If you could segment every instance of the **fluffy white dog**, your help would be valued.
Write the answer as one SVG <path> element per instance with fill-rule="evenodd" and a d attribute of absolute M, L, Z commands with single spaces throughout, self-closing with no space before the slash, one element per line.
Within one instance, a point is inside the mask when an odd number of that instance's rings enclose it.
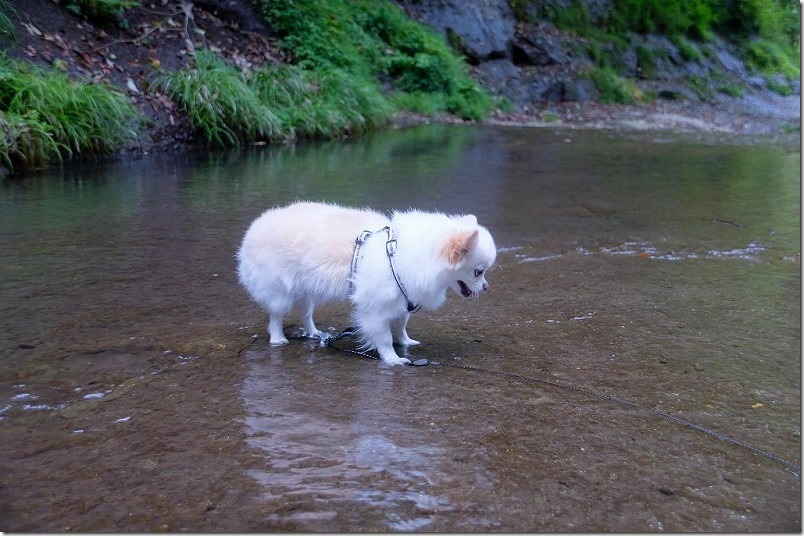
<path fill-rule="evenodd" d="M 475 296 L 489 288 L 484 275 L 496 260 L 496 248 L 490 233 L 471 215 L 459 216 L 417 211 L 396 212 L 389 218 L 373 210 L 349 208 L 325 203 L 299 202 L 284 207 L 269 209 L 253 222 L 244 237 L 237 255 L 239 279 L 250 294 L 269 314 L 268 331 L 271 345 L 280 345 L 288 342 L 283 332 L 283 319 L 294 307 L 298 308 L 303 329 L 310 337 L 325 337 L 314 324 L 313 313 L 317 305 L 334 300 L 351 300 L 355 325 L 364 349 L 376 349 L 385 364 L 407 364 L 409 360 L 398 356 L 393 347 L 394 342 L 406 346 L 420 344 L 408 336 L 406 326 L 411 312 L 418 309 L 435 310 L 446 302 L 446 289 L 450 288 L 465 297 Z"/>

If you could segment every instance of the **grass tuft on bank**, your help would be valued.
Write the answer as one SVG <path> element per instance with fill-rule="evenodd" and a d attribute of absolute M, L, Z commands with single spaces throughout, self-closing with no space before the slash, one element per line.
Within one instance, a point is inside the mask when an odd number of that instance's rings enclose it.
<path fill-rule="evenodd" d="M 97 156 L 115 153 L 135 141 L 144 121 L 127 97 L 105 84 L 98 84 L 74 79 L 60 71 L 44 69 L 25 61 L 16 61 L 0 55 L 0 131 L 3 137 L 0 146 L 0 160 L 11 170 L 40 168 L 69 156 Z"/>
<path fill-rule="evenodd" d="M 209 50 L 198 50 L 193 65 L 179 71 L 162 75 L 154 80 L 154 85 L 159 87 L 187 113 L 192 127 L 201 133 L 209 144 L 223 147 L 255 142 L 272 142 L 288 140 L 340 137 L 369 130 L 386 123 L 394 109 L 375 87 L 334 68 L 324 71 L 310 71 L 294 66 L 263 67 L 245 73 L 226 63 Z"/>

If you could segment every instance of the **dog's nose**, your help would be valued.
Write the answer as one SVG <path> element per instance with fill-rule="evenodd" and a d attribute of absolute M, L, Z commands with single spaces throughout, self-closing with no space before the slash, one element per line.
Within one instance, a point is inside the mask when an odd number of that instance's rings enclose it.
<path fill-rule="evenodd" d="M 482 290 L 485 291 L 487 290 L 489 286 L 487 282 L 484 281 L 482 286 Z"/>

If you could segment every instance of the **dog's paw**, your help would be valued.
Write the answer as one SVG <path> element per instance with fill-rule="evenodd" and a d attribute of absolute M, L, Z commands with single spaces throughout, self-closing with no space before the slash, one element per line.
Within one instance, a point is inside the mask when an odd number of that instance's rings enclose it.
<path fill-rule="evenodd" d="M 301 330 L 301 336 L 305 338 L 310 338 L 319 339 L 323 340 L 328 338 L 330 335 L 319 330 L 309 331 Z"/>
<path fill-rule="evenodd" d="M 278 338 L 274 338 L 272 337 L 270 341 L 270 345 L 273 346 L 280 346 L 289 344 L 289 343 L 288 339 L 284 337 Z"/>
<path fill-rule="evenodd" d="M 382 362 L 389 365 L 407 365 L 411 363 L 410 359 L 402 358 L 395 356 L 391 357 L 383 357 Z"/>

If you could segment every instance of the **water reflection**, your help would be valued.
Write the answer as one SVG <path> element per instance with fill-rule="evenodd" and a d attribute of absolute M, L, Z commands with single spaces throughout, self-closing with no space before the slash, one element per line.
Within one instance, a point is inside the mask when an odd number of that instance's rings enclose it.
<path fill-rule="evenodd" d="M 329 369 L 330 365 L 314 361 L 298 366 L 303 349 L 287 349 L 288 358 L 266 359 L 267 348 L 245 353 L 250 365 L 242 390 L 246 411 L 247 442 L 266 455 L 268 470 L 251 470 L 250 475 L 264 485 L 266 499 L 286 503 L 298 500 L 300 505 L 285 516 L 274 514 L 271 520 L 301 523 L 302 530 L 309 529 L 304 523 L 334 520 L 344 508 L 370 508 L 385 513 L 382 521 L 389 530 L 421 530 L 432 522 L 432 513 L 451 509 L 449 501 L 434 490 L 445 477 L 437 468 L 437 462 L 446 452 L 404 419 L 404 407 L 399 406 L 393 394 L 395 377 L 391 370 L 368 367 Z M 340 505 L 332 512 L 333 504 Z"/>

